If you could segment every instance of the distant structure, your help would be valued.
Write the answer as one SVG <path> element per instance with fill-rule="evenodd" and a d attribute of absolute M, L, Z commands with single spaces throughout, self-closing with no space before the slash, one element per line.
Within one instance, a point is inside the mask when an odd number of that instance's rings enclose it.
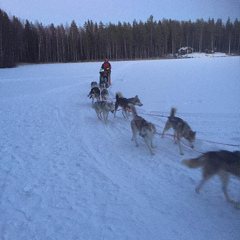
<path fill-rule="evenodd" d="M 178 50 L 178 54 L 181 55 L 185 55 L 189 53 L 193 53 L 193 51 L 194 49 L 190 47 L 182 47 Z"/>

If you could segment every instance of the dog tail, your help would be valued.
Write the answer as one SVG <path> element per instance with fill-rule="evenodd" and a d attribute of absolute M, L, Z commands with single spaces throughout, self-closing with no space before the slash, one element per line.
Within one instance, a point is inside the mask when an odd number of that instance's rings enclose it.
<path fill-rule="evenodd" d="M 123 98 L 123 96 L 121 92 L 116 92 L 116 99 L 121 98 Z"/>
<path fill-rule="evenodd" d="M 138 116 L 135 106 L 132 104 L 128 104 L 128 105 L 130 108 L 133 115 L 133 119 L 134 118 L 137 116 Z"/>
<path fill-rule="evenodd" d="M 190 168 L 198 168 L 204 166 L 205 161 L 206 160 L 200 157 L 198 158 L 190 159 L 186 159 L 182 161 L 183 164 Z"/>
<path fill-rule="evenodd" d="M 177 109 L 176 108 L 172 108 L 170 112 L 170 117 L 174 117 L 176 113 Z"/>

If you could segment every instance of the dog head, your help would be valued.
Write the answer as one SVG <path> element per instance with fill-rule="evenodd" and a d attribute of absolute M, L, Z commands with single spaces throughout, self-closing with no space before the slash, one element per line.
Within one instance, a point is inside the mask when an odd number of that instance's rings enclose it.
<path fill-rule="evenodd" d="M 91 82 L 91 89 L 95 87 L 98 87 L 98 83 L 95 81 L 93 82 Z"/>
<path fill-rule="evenodd" d="M 142 106 L 143 105 L 138 97 L 138 96 L 137 94 L 134 98 L 134 105 Z"/>
<path fill-rule="evenodd" d="M 100 91 L 98 87 L 93 87 L 95 88 L 92 88 L 88 96 L 90 97 L 88 98 L 95 98 L 100 99 Z"/>
<path fill-rule="evenodd" d="M 194 142 L 195 141 L 196 131 L 194 132 L 191 130 L 190 130 L 187 137 L 185 138 L 191 142 Z"/>
<path fill-rule="evenodd" d="M 108 90 L 107 89 L 103 89 L 101 92 L 101 95 L 108 95 Z"/>

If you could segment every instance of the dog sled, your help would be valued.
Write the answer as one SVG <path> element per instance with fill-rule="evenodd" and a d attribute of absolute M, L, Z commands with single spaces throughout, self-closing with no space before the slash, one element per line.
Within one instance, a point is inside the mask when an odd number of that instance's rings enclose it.
<path fill-rule="evenodd" d="M 103 69 L 101 69 L 99 73 L 100 73 L 99 86 L 102 88 L 108 88 L 111 84 L 111 72 L 109 71 L 107 71 Z"/>

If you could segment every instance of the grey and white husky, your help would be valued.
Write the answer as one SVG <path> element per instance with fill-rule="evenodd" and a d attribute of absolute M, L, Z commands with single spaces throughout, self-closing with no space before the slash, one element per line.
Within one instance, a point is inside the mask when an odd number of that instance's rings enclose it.
<path fill-rule="evenodd" d="M 98 83 L 96 81 L 92 81 L 94 82 L 91 82 L 91 89 L 95 87 L 99 87 Z"/>
<path fill-rule="evenodd" d="M 102 88 L 101 95 L 102 100 L 107 100 L 109 95 L 108 91 L 105 87 L 103 90 Z"/>
<path fill-rule="evenodd" d="M 240 151 L 231 152 L 229 151 L 222 150 L 220 151 L 215 151 L 207 152 L 203 154 L 196 158 L 183 160 L 182 163 L 190 168 L 195 168 L 202 167 L 202 172 L 203 178 L 195 189 L 197 193 L 198 193 L 206 181 L 216 174 L 219 175 L 222 182 L 222 190 L 227 200 L 228 201 L 233 204 L 236 209 L 240 209 L 240 202 L 236 202 L 231 199 L 228 194 L 227 188 L 230 174 L 240 178 Z"/>
<path fill-rule="evenodd" d="M 102 116 L 101 114 L 103 113 L 104 122 L 107 123 L 108 121 L 108 115 L 111 110 L 112 114 L 114 111 L 114 106 L 113 102 L 103 101 L 98 101 L 93 104 L 93 107 L 95 110 L 99 119 L 102 120 Z"/>
<path fill-rule="evenodd" d="M 89 93 L 88 96 L 90 98 L 92 98 L 92 106 L 93 106 L 95 98 L 96 98 L 98 102 L 100 99 L 100 89 L 97 87 L 93 87 Z"/>
<path fill-rule="evenodd" d="M 128 118 L 128 111 L 127 111 L 129 108 L 128 104 L 131 104 L 141 106 L 143 105 L 138 97 L 138 95 L 134 96 L 136 97 L 130 98 L 125 98 L 123 97 L 121 92 L 117 92 L 116 95 L 115 109 L 114 113 L 114 117 L 116 117 L 116 112 L 119 106 L 122 107 L 122 114 L 124 118 Z"/>
<path fill-rule="evenodd" d="M 141 137 L 143 137 L 144 140 L 146 144 L 150 151 L 151 155 L 154 155 L 153 147 L 154 148 L 153 144 L 153 140 L 154 136 L 156 133 L 156 129 L 154 125 L 154 124 L 151 123 L 146 121 L 146 120 L 138 115 L 135 108 L 133 104 L 129 104 L 129 106 L 132 112 L 133 116 L 133 118 L 131 122 L 132 136 L 132 141 L 135 141 L 137 148 L 138 146 L 137 138 L 136 136 L 138 132 Z"/>
<path fill-rule="evenodd" d="M 193 146 L 193 142 L 195 139 L 196 132 L 193 132 L 190 127 L 185 121 L 178 117 L 175 117 L 176 109 L 177 108 L 172 108 L 164 129 L 162 133 L 162 138 L 164 137 L 164 133 L 171 128 L 173 128 L 174 132 L 174 140 L 176 141 L 175 137 L 176 138 L 177 138 L 178 145 L 180 150 L 180 154 L 183 155 L 183 153 L 181 145 L 181 138 L 183 137 L 189 141 L 191 145 L 192 148 Z"/>

